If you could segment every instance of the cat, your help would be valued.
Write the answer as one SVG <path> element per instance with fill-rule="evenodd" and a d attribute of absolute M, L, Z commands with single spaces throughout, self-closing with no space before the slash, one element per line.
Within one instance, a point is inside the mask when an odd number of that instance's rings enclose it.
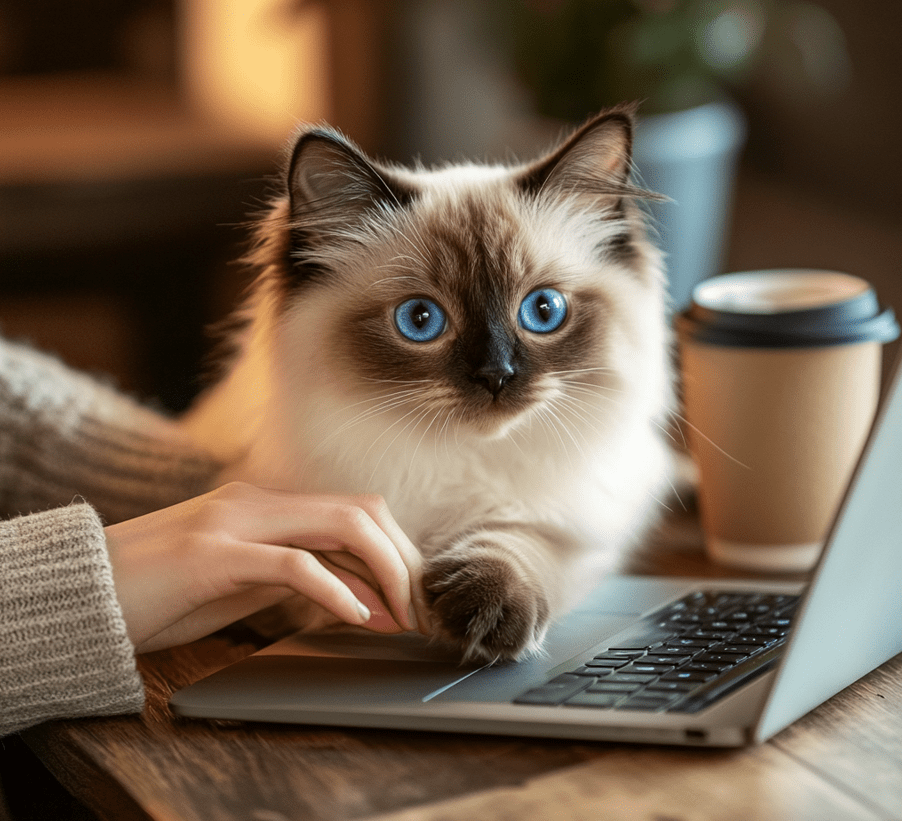
<path fill-rule="evenodd" d="M 280 190 L 258 225 L 250 260 L 259 275 L 239 314 L 227 374 L 198 399 L 185 424 L 197 441 L 229 464 L 223 477 L 299 492 L 377 493 L 425 558 L 424 586 L 437 632 L 472 660 L 516 659 L 539 651 L 549 621 L 590 589 L 657 520 L 672 461 L 659 427 L 672 397 L 662 255 L 647 238 L 638 201 L 652 195 L 629 182 L 635 106 L 623 105 L 598 113 L 535 162 L 503 165 L 456 164 L 427 169 L 377 163 L 328 125 L 303 127 L 293 142 Z"/>

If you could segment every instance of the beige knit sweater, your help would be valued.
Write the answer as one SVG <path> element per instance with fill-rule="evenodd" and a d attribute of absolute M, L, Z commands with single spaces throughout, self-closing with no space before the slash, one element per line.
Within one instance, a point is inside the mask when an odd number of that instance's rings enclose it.
<path fill-rule="evenodd" d="M 216 474 L 216 464 L 191 450 L 173 423 L 93 379 L 27 347 L 0 340 L 0 725 L 0 737 L 51 718 L 105 715 L 139 711 L 143 704 L 143 687 L 114 590 L 102 526 L 164 507 L 207 490 Z"/>

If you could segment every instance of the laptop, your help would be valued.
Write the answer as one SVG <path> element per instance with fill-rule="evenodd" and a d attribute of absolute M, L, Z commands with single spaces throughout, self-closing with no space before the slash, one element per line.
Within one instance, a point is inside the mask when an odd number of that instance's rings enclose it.
<path fill-rule="evenodd" d="M 190 717 L 340 726 L 498 734 L 575 739 L 731 747 L 763 742 L 902 650 L 902 361 L 901 357 L 809 584 L 612 576 L 549 630 L 543 656 L 516 663 L 469 667 L 417 634 L 383 636 L 354 628 L 324 635 L 297 633 L 174 694 L 169 704 L 176 714 Z"/>

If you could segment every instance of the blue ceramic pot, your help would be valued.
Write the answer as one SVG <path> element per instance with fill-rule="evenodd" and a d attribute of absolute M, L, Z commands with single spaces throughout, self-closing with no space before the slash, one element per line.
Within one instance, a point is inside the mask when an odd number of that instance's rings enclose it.
<path fill-rule="evenodd" d="M 672 201 L 650 204 L 652 234 L 666 253 L 671 304 L 674 314 L 688 305 L 694 285 L 722 272 L 727 245 L 734 181 L 740 153 L 745 141 L 747 120 L 737 105 L 727 102 L 717 102 L 678 112 L 642 117 L 635 135 L 633 158 L 639 182 L 647 188 L 667 196 Z"/>

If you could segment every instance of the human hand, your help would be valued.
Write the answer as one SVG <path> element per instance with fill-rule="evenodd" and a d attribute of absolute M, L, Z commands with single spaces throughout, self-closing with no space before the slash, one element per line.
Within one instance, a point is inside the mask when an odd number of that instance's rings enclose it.
<path fill-rule="evenodd" d="M 404 629 L 428 630 L 429 615 L 421 593 L 422 557 L 391 516 L 382 499 L 371 496 L 300 495 L 233 482 L 195 499 L 105 528 L 116 591 L 130 638 L 139 653 L 186 643 L 299 593 L 319 604 L 345 622 L 382 632 L 400 632 Z"/>

